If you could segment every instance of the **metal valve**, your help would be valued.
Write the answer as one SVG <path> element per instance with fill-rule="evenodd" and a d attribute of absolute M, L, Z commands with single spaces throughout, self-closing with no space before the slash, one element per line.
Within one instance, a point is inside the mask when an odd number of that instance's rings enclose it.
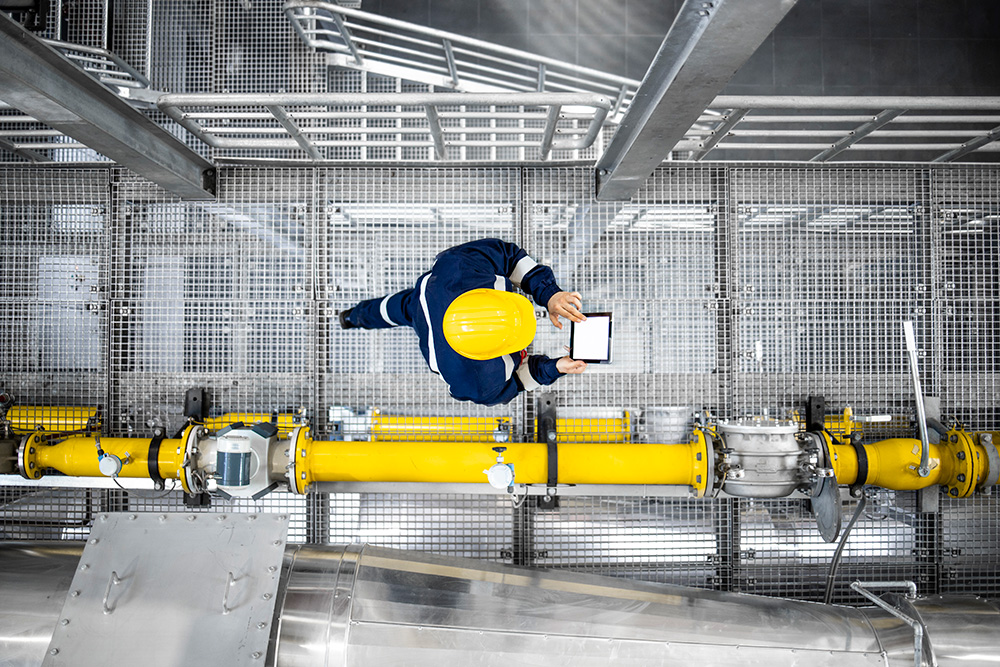
<path fill-rule="evenodd" d="M 504 463 L 503 456 L 503 452 L 506 451 L 506 447 L 495 447 L 491 448 L 497 453 L 497 462 L 488 469 L 483 470 L 483 473 L 487 475 L 488 481 L 491 486 L 499 490 L 506 490 L 512 493 L 512 487 L 515 475 L 513 464 Z"/>

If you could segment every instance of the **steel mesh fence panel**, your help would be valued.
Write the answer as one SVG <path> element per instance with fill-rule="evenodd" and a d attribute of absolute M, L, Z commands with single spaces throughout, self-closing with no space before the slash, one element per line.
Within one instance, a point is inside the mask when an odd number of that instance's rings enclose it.
<path fill-rule="evenodd" d="M 183 423 L 184 392 L 191 387 L 209 387 L 216 411 L 273 413 L 300 410 L 312 404 L 314 390 L 311 225 L 308 215 L 313 177 L 309 171 L 246 170 L 225 172 L 220 176 L 218 200 L 210 202 L 181 202 L 157 189 L 123 174 L 114 189 L 120 212 L 116 230 L 111 315 L 115 429 L 120 432 L 147 432 L 152 426 L 166 426 L 171 433 Z"/>
<path fill-rule="evenodd" d="M 503 497 L 456 494 L 390 493 L 332 493 L 329 502 L 329 543 L 366 543 L 381 546 L 503 562 L 512 562 L 513 526 L 511 519 L 511 503 Z"/>
<path fill-rule="evenodd" d="M 526 169 L 525 221 L 527 246 L 540 262 L 552 265 L 561 288 L 582 293 L 585 312 L 613 312 L 612 365 L 592 365 L 584 375 L 564 378 L 546 389 L 562 407 L 609 406 L 628 410 L 640 421 L 645 410 L 686 415 L 701 410 L 724 414 L 728 412 L 725 388 L 728 381 L 728 318 L 719 258 L 727 246 L 722 171 L 709 168 L 663 168 L 627 203 L 601 203 L 591 201 L 591 175 L 587 169 Z M 569 327 L 558 330 L 542 320 L 533 348 L 560 357 L 569 343 Z M 654 428 L 649 437 L 663 437 Z"/>
<path fill-rule="evenodd" d="M 932 208 L 935 224 L 933 250 L 937 284 L 935 307 L 935 319 L 941 332 L 936 342 L 935 356 L 941 360 L 940 378 L 943 409 L 952 417 L 964 423 L 988 428 L 1000 418 L 994 397 L 998 395 L 997 360 L 1000 356 L 1000 336 L 997 325 L 999 316 L 996 297 L 998 293 L 997 253 L 1000 249 L 1000 177 L 996 170 L 971 167 L 957 167 L 932 171 Z"/>
<path fill-rule="evenodd" d="M 734 208 L 733 299 L 737 322 L 734 333 L 737 411 L 751 414 L 779 410 L 787 418 L 806 396 L 821 389 L 831 408 L 841 409 L 851 403 L 866 405 L 866 409 L 897 415 L 906 412 L 912 402 L 903 335 L 903 321 L 913 321 L 919 344 L 926 350 L 930 334 L 930 266 L 926 237 L 929 232 L 923 174 L 918 170 L 740 168 L 732 170 L 732 204 Z M 921 352 L 921 371 L 926 393 L 934 393 L 932 359 Z"/>
<path fill-rule="evenodd" d="M 0 311 L 5 325 L 0 329 L 0 343 L 6 362 L 0 372 L 0 391 L 8 391 L 24 406 L 75 406 L 106 409 L 108 405 L 107 388 L 107 349 L 108 239 L 111 226 L 107 169 L 59 169 L 37 170 L 12 168 L 0 170 L 0 177 L 5 185 L 0 191 Z"/>
<path fill-rule="evenodd" d="M 721 501 L 702 501 L 681 499 L 599 496 L 562 498 L 555 509 L 535 509 L 532 513 L 532 541 L 525 548 L 525 559 L 537 566 L 666 583 L 711 588 L 720 578 L 718 554 L 729 528 L 717 506 Z"/>
<path fill-rule="evenodd" d="M 446 170 L 396 169 L 319 170 L 317 213 L 317 294 L 320 326 L 318 332 L 319 402 L 331 410 L 329 423 L 316 425 L 321 434 L 343 422 L 339 415 L 369 416 L 375 410 L 402 416 L 441 417 L 453 420 L 455 433 L 478 430 L 479 419 L 510 418 L 522 432 L 524 427 L 520 397 L 505 406 L 485 407 L 451 399 L 445 381 L 431 373 L 418 348 L 416 335 L 408 326 L 372 331 L 340 329 L 336 314 L 365 299 L 378 298 L 414 287 L 418 278 L 432 267 L 436 254 L 458 244 L 490 236 L 518 242 L 517 216 L 520 185 L 517 170 L 495 169 Z"/>

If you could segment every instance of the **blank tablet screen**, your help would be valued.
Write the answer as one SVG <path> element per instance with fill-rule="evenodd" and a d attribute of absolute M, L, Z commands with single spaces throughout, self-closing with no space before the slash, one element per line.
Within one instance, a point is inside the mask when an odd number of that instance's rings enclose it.
<path fill-rule="evenodd" d="M 591 363 L 611 363 L 611 313 L 585 313 L 587 320 L 580 323 L 571 323 L 571 334 L 570 357 L 577 360 L 581 360 Z"/>

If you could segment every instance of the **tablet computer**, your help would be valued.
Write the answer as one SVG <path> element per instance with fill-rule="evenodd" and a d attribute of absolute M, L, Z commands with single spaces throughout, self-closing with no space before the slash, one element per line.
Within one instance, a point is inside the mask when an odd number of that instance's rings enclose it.
<path fill-rule="evenodd" d="M 590 363 L 612 363 L 612 315 L 609 311 L 602 313 L 584 313 L 588 320 L 579 323 L 571 322 L 571 339 L 569 356 L 575 360 L 580 360 Z"/>

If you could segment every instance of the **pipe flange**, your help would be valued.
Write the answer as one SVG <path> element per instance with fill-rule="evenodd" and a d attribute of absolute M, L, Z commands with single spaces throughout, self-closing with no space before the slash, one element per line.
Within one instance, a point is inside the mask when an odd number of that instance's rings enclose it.
<path fill-rule="evenodd" d="M 305 464 L 305 448 L 299 445 L 300 439 L 304 439 L 309 430 L 307 425 L 295 427 L 289 436 L 289 444 L 288 484 L 290 492 L 302 495 L 306 494 L 309 483 L 307 468 Z M 300 458 L 303 465 L 296 465 Z"/>
<path fill-rule="evenodd" d="M 992 435 L 990 440 L 985 440 L 980 433 L 979 443 L 986 451 L 989 469 L 989 473 L 987 478 L 981 486 L 984 489 L 989 489 L 997 484 L 1000 480 L 1000 454 L 992 441 Z"/>
<path fill-rule="evenodd" d="M 692 472 L 694 497 L 701 498 L 718 492 L 713 489 L 715 480 L 714 469 L 714 453 L 710 438 L 706 437 L 702 430 L 695 428 L 693 434 L 693 446 L 702 451 L 696 451 Z M 702 456 L 699 460 L 698 455 Z"/>
<path fill-rule="evenodd" d="M 32 480 L 40 479 L 42 475 L 40 469 L 33 469 L 33 461 L 28 461 L 27 457 L 32 454 L 31 449 L 31 445 L 38 446 L 40 442 L 37 432 L 24 436 L 19 444 L 16 457 L 16 461 L 20 475 L 24 478 Z"/>
<path fill-rule="evenodd" d="M 954 498 L 963 498 L 971 496 L 976 487 L 976 481 L 975 450 L 973 440 L 967 433 L 959 431 L 952 431 L 949 435 L 949 441 L 947 447 L 957 463 L 954 476 L 945 482 L 949 485 L 949 494 Z"/>
<path fill-rule="evenodd" d="M 185 445 L 184 456 L 182 462 L 182 468 L 183 472 L 182 483 L 185 492 L 192 494 L 199 494 L 205 491 L 204 479 L 201 475 L 197 474 L 194 463 L 195 453 L 197 449 L 198 439 L 199 433 L 203 427 L 194 423 L 189 429 L 185 439 Z"/>

